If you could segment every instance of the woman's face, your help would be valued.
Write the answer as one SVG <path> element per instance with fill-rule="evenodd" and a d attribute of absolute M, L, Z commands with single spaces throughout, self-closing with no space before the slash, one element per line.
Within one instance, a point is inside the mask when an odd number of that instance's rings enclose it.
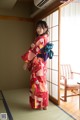
<path fill-rule="evenodd" d="M 36 29 L 37 34 L 40 35 L 44 33 L 45 32 L 43 28 L 40 26 L 39 25 Z"/>

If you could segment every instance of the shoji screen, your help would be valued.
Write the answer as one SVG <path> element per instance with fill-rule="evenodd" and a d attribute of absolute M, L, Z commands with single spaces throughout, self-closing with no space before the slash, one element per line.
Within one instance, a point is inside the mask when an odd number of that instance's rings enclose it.
<path fill-rule="evenodd" d="M 58 32 L 59 30 L 58 29 L 59 27 L 58 22 L 59 24 L 58 19 L 58 14 L 59 16 L 58 11 L 58 10 L 54 12 L 45 18 L 44 19 L 47 23 L 49 27 L 49 42 L 53 43 L 55 45 L 53 47 L 54 55 L 53 59 L 49 60 L 51 59 L 48 59 L 47 64 L 47 70 L 48 68 L 47 73 L 47 83 L 50 97 L 53 102 L 58 103 L 58 98 L 59 100 L 58 95 L 58 40 L 59 42 L 58 37 L 59 39 L 58 34 L 59 36 Z"/>

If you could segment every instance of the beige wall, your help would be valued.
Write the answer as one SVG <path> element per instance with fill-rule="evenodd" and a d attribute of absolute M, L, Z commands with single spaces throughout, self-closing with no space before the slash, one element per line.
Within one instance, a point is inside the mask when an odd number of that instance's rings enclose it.
<path fill-rule="evenodd" d="M 33 23 L 29 22 L 19 21 L 13 20 L 9 20 L 1 19 L 0 22 L 0 90 L 3 89 L 11 89 L 27 87 L 29 86 L 29 72 L 23 70 L 23 63 L 24 63 L 21 58 L 21 55 L 23 55 L 29 47 L 33 39 Z M 10 16 L 25 17 L 25 18 L 29 16 L 30 13 L 28 12 L 31 12 L 27 10 L 30 8 L 26 8 L 26 6 L 18 4 L 14 8 L 10 10 L 6 10 L 0 9 L 0 15 L 6 16 Z"/>
<path fill-rule="evenodd" d="M 29 77 L 29 73 L 28 71 L 24 71 L 23 68 L 23 62 L 21 58 L 21 55 L 24 54 L 29 47 L 32 39 L 33 39 L 33 24 L 28 22 L 23 22 L 7 20 L 0 20 L 0 89 L 10 89 L 26 87 L 27 86 L 28 88 Z"/>

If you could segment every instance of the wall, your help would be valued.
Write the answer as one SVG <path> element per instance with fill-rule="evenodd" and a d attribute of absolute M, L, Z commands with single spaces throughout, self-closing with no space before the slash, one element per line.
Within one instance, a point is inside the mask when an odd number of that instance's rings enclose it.
<path fill-rule="evenodd" d="M 20 21 L 12 20 L 7 20 L 3 19 L 3 21 L 1 18 L 0 23 L 0 89 L 11 89 L 27 87 L 29 86 L 29 73 L 28 71 L 24 71 L 23 68 L 23 63 L 24 63 L 21 58 L 21 55 L 23 55 L 29 47 L 33 39 L 33 23 L 31 22 Z M 26 15 L 24 15 L 24 11 L 25 9 L 22 10 L 21 13 L 21 15 L 18 10 L 21 8 L 17 9 L 16 7 L 16 11 L 15 9 L 14 13 L 13 15 L 13 11 L 11 15 L 11 10 L 10 12 L 6 12 L 5 10 L 0 11 L 0 15 L 9 15 L 14 16 L 14 15 L 18 16 L 22 17 L 28 15 L 27 10 Z"/>

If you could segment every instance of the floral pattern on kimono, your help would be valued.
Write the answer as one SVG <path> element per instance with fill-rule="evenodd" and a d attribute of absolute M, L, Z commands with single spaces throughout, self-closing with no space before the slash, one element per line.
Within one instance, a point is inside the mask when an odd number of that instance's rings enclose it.
<path fill-rule="evenodd" d="M 37 37 L 34 43 L 32 43 L 30 48 L 22 57 L 22 59 L 26 62 L 28 62 L 28 68 L 31 72 L 30 81 L 30 94 L 29 99 L 31 107 L 36 109 L 39 108 L 43 108 L 48 106 L 48 92 L 47 88 L 46 75 L 47 71 L 46 62 L 43 58 L 37 57 L 37 53 L 38 54 L 40 53 L 40 49 L 44 47 L 48 42 L 48 36 L 46 35 L 41 36 Z"/>

